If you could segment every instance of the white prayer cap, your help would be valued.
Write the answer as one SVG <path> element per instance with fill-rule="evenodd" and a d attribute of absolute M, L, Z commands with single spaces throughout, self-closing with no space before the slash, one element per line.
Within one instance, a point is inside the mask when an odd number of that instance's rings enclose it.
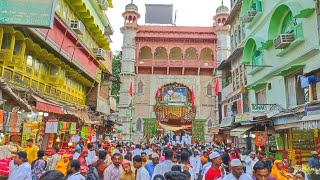
<path fill-rule="evenodd" d="M 230 167 L 242 166 L 242 164 L 240 160 L 238 159 L 233 159 L 230 164 L 232 166 Z"/>
<path fill-rule="evenodd" d="M 117 149 L 113 150 L 113 153 L 111 154 L 121 154 L 119 150 Z"/>
<path fill-rule="evenodd" d="M 249 153 L 251 154 L 249 155 L 255 155 L 257 154 L 253 151 Z"/>
<path fill-rule="evenodd" d="M 221 155 L 217 152 L 212 152 L 209 156 L 210 159 L 214 159 L 220 156 Z"/>
<path fill-rule="evenodd" d="M 152 153 L 152 158 L 159 158 L 159 155 L 156 153 Z"/>

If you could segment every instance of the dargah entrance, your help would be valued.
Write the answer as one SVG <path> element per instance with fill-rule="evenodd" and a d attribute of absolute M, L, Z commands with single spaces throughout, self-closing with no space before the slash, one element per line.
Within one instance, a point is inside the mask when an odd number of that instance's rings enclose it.
<path fill-rule="evenodd" d="M 144 135 L 148 137 L 163 135 L 170 133 L 170 135 L 188 135 L 192 138 L 191 142 L 200 141 L 204 141 L 204 126 L 205 120 L 196 119 L 196 113 L 195 98 L 194 91 L 188 87 L 180 83 L 174 82 L 163 86 L 158 89 L 155 95 L 156 100 L 156 104 L 154 106 L 154 111 L 157 119 L 151 118 L 144 118 Z"/>

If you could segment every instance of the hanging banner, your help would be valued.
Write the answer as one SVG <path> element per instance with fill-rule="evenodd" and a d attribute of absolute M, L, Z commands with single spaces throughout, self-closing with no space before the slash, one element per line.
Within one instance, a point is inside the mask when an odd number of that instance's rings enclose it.
<path fill-rule="evenodd" d="M 45 133 L 57 133 L 58 129 L 58 122 L 46 122 L 46 126 Z"/>
<path fill-rule="evenodd" d="M 7 25 L 23 26 L 34 27 L 51 28 L 53 27 L 54 11 L 54 0 L 0 0 L 0 24 Z"/>

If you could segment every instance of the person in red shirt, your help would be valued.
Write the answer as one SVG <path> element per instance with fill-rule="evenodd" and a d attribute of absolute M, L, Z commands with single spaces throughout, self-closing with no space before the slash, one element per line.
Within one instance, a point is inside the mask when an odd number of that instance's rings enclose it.
<path fill-rule="evenodd" d="M 205 176 L 205 180 L 222 180 L 224 173 L 224 169 L 222 165 L 222 159 L 219 153 L 218 152 L 214 152 L 210 154 L 209 157 L 212 161 L 212 165 L 206 173 Z"/>

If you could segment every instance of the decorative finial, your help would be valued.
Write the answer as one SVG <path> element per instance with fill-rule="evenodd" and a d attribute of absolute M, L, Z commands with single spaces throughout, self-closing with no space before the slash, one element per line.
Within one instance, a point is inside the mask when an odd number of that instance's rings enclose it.
<path fill-rule="evenodd" d="M 222 2 L 222 7 L 223 5 L 223 0 L 222 0 L 221 4 Z"/>
<path fill-rule="evenodd" d="M 133 0 L 131 0 L 131 4 L 133 4 Z"/>

